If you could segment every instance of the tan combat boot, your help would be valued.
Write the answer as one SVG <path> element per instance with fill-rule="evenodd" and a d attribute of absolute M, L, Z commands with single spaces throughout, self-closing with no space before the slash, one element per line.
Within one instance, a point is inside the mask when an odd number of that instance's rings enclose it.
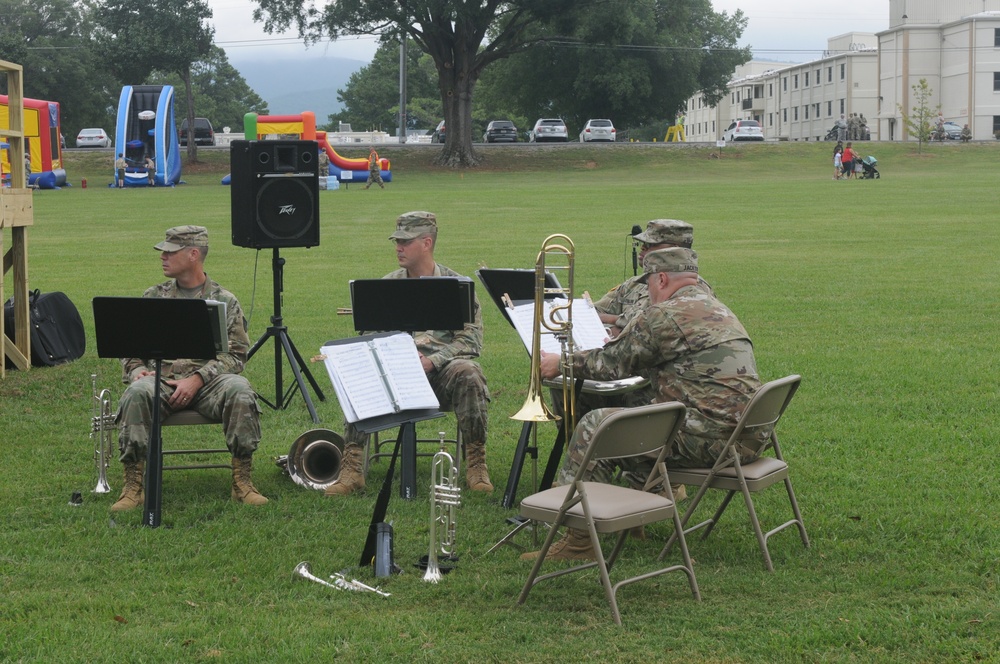
<path fill-rule="evenodd" d="M 347 495 L 365 490 L 364 461 L 364 447 L 358 444 L 348 443 L 344 448 L 341 470 L 337 481 L 325 489 L 324 496 L 334 496 Z"/>
<path fill-rule="evenodd" d="M 596 553 L 593 548 L 589 535 L 586 531 L 569 528 L 562 538 L 551 544 L 544 560 L 555 561 L 560 560 L 589 561 L 596 560 Z M 520 560 L 536 560 L 540 551 L 526 552 L 520 556 Z"/>
<path fill-rule="evenodd" d="M 144 503 L 143 481 L 144 475 L 144 461 L 127 461 L 123 463 L 125 482 L 122 492 L 117 502 L 112 505 L 111 511 L 123 511 L 136 508 Z"/>
<path fill-rule="evenodd" d="M 233 472 L 231 496 L 234 501 L 249 505 L 258 506 L 266 504 L 269 500 L 260 494 L 251 481 L 252 457 L 240 458 L 233 456 L 232 461 Z"/>
<path fill-rule="evenodd" d="M 487 466 L 485 462 L 485 445 L 481 442 L 473 442 L 465 446 L 466 466 L 466 477 L 467 485 L 470 490 L 489 493 L 493 492 L 494 488 L 489 478 Z"/>

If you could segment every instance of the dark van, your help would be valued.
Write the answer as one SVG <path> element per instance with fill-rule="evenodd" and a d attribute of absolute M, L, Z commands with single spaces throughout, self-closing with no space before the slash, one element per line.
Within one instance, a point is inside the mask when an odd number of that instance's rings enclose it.
<path fill-rule="evenodd" d="M 196 117 L 194 120 L 194 140 L 196 145 L 205 146 L 213 146 L 215 143 L 213 127 L 207 118 Z M 183 119 L 179 132 L 179 141 L 181 146 L 186 146 L 188 138 L 188 121 Z"/>

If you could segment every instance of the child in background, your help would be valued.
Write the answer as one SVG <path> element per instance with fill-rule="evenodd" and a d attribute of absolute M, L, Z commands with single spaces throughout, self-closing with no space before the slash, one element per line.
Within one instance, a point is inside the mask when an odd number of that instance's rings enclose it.
<path fill-rule="evenodd" d="M 842 176 L 842 171 L 843 167 L 842 160 L 842 148 L 838 146 L 834 152 L 834 180 L 840 180 Z"/>

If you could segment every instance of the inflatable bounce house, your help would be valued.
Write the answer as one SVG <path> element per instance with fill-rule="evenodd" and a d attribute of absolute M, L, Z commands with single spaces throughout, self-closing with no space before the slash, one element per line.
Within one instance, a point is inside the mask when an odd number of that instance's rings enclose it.
<path fill-rule="evenodd" d="M 126 160 L 125 187 L 148 187 L 148 173 L 145 165 L 147 156 L 152 158 L 156 166 L 155 185 L 173 186 L 180 182 L 181 170 L 181 156 L 174 114 L 174 88 L 168 85 L 123 86 L 118 108 L 114 149 L 115 158 L 121 153 Z M 117 179 L 113 169 L 112 180 Z"/>
<path fill-rule="evenodd" d="M 60 112 L 59 103 L 25 98 L 23 101 L 24 113 L 23 123 L 25 134 L 27 153 L 30 158 L 30 168 L 29 185 L 42 189 L 56 189 L 66 185 L 66 174 L 62 164 Z M 0 94 L 0 141 L 4 136 L 4 130 L 9 128 L 8 96 Z M 2 159 L 2 172 L 10 176 L 9 151 L 0 150 L 0 159 Z"/>
<path fill-rule="evenodd" d="M 244 135 L 247 140 L 260 140 L 272 135 L 278 135 L 285 137 L 295 136 L 300 140 L 315 140 L 319 144 L 319 148 L 327 153 L 330 163 L 330 175 L 336 177 L 338 181 L 348 183 L 355 182 L 366 183 L 368 178 L 368 161 L 367 156 L 363 158 L 345 158 L 338 154 L 327 142 L 326 131 L 316 131 L 315 114 L 309 110 L 297 115 L 275 116 L 259 116 L 255 113 L 247 113 L 244 117 Z M 389 159 L 380 158 L 381 176 L 384 182 L 391 182 L 392 178 Z"/>

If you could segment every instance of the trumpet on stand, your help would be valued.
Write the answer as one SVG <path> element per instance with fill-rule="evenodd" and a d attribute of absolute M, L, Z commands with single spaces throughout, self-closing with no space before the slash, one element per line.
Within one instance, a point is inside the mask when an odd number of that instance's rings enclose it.
<path fill-rule="evenodd" d="M 430 520 L 430 544 L 425 573 L 423 580 L 437 584 L 443 574 L 438 561 L 438 553 L 453 560 L 456 530 L 456 510 L 461 505 L 460 496 L 460 488 L 457 483 L 457 471 L 452 457 L 445 449 L 445 432 L 439 432 L 440 450 L 433 458 L 432 473 Z"/>
<path fill-rule="evenodd" d="M 107 479 L 107 473 L 114 448 L 113 434 L 116 428 L 114 415 L 111 406 L 111 392 L 107 389 L 102 390 L 98 393 L 96 385 L 97 379 L 96 374 L 92 374 L 92 411 L 90 439 L 95 442 L 94 458 L 96 463 L 98 477 L 96 486 L 91 493 L 103 494 L 111 492 Z"/>

